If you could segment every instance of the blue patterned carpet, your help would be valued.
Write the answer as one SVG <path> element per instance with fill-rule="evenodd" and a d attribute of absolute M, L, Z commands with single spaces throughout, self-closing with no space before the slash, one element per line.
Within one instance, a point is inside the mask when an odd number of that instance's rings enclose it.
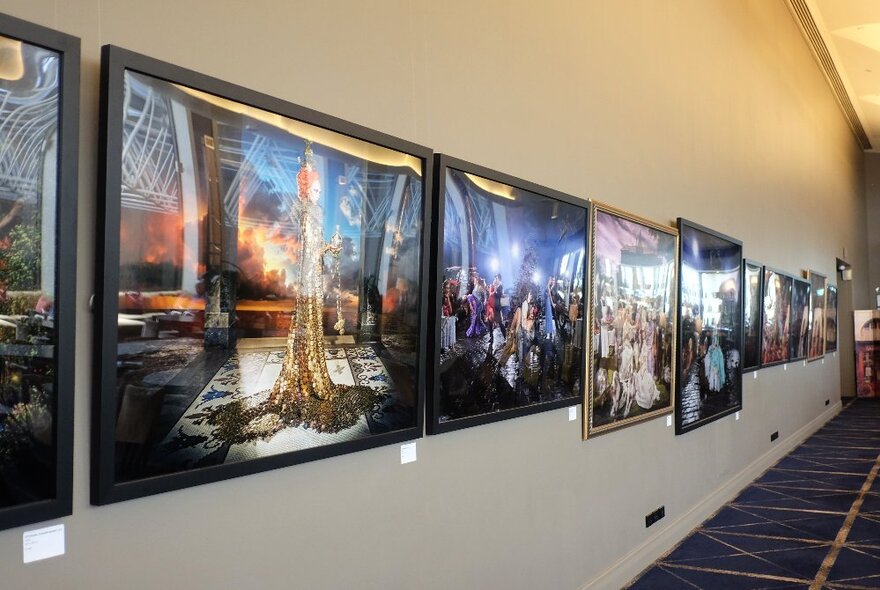
<path fill-rule="evenodd" d="M 636 590 L 661 589 L 819 589 L 834 590 L 880 588 L 880 453 L 880 402 L 860 400 L 848 404 L 842 412 L 723 507 L 668 554 L 657 561 L 627 587 Z"/>

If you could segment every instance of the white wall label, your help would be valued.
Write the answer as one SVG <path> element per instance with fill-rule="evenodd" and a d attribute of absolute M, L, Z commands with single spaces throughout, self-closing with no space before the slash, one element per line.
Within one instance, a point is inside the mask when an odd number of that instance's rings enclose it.
<path fill-rule="evenodd" d="M 821 362 L 824 366 L 825 363 L 825 359 L 823 358 Z"/>
<path fill-rule="evenodd" d="M 758 373 L 759 372 L 755 371 L 753 373 L 753 378 L 756 379 L 757 379 L 758 375 Z"/>
<path fill-rule="evenodd" d="M 672 417 L 671 415 L 667 415 L 666 420 L 666 425 L 667 427 L 671 427 L 672 425 Z"/>
<path fill-rule="evenodd" d="M 65 541 L 64 524 L 57 525 L 23 532 L 23 563 L 29 563 L 65 554 Z"/>
<path fill-rule="evenodd" d="M 803 362 L 803 366 L 807 366 L 807 360 L 804 360 Z"/>
<path fill-rule="evenodd" d="M 787 371 L 787 363 L 783 365 L 783 369 L 786 371 Z"/>
<path fill-rule="evenodd" d="M 400 450 L 400 456 L 401 464 L 404 464 L 414 462 L 417 460 L 416 442 L 412 442 L 401 445 Z"/>
<path fill-rule="evenodd" d="M 572 406 L 568 408 L 568 421 L 572 421 L 576 420 L 577 416 L 577 408 L 576 406 Z"/>
<path fill-rule="evenodd" d="M 736 412 L 735 413 L 735 420 L 737 420 L 737 422 L 740 418 L 740 412 L 738 411 Z"/>

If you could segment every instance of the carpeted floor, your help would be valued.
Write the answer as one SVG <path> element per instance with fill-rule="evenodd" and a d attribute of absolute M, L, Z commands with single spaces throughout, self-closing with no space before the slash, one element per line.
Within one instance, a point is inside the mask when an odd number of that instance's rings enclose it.
<path fill-rule="evenodd" d="M 842 412 L 723 507 L 668 554 L 657 561 L 627 587 L 636 590 L 659 589 L 820 589 L 832 590 L 880 588 L 880 442 L 880 402 L 860 400 L 847 404 Z"/>

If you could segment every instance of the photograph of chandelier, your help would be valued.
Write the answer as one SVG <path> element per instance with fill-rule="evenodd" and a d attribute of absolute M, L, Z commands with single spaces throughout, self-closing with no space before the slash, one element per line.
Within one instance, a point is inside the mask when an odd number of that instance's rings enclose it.
<path fill-rule="evenodd" d="M 425 296 L 423 273 L 430 203 L 426 184 L 432 160 L 428 149 L 114 47 L 104 51 L 106 156 L 104 218 L 107 230 L 99 254 L 104 270 L 100 322 L 102 370 L 99 392 L 103 426 L 95 443 L 101 454 L 94 480 L 93 502 L 105 503 L 415 438 L 421 433 Z"/>

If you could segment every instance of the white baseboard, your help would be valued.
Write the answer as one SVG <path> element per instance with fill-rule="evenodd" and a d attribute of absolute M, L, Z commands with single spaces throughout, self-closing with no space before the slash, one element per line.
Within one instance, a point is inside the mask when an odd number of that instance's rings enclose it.
<path fill-rule="evenodd" d="M 651 564 L 677 544 L 692 531 L 765 471 L 800 444 L 840 411 L 843 405 L 838 401 L 808 423 L 755 460 L 750 464 L 656 534 L 637 546 L 599 575 L 581 587 L 581 590 L 606 590 L 622 588 Z"/>

